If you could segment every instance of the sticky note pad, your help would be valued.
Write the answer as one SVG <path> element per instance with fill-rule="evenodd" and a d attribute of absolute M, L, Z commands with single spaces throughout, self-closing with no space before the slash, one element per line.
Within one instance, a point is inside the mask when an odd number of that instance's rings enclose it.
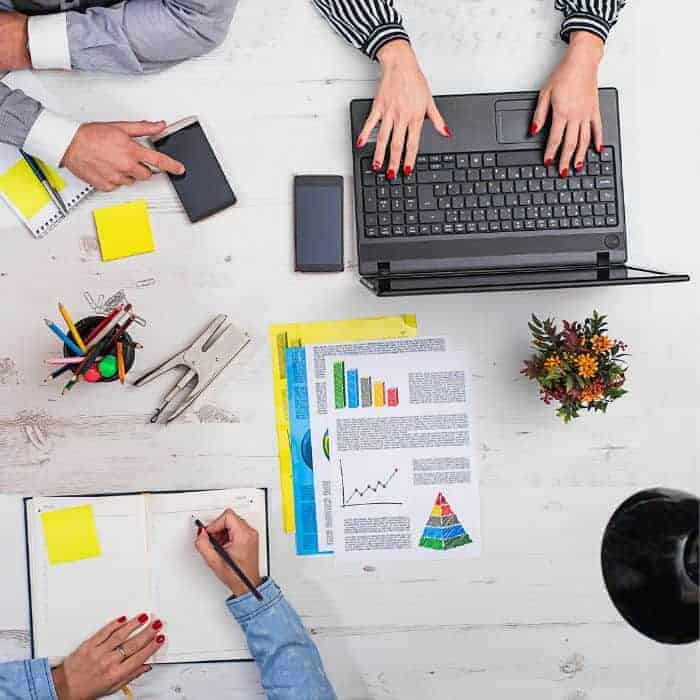
<path fill-rule="evenodd" d="M 77 561 L 85 559 L 99 557 L 101 552 L 92 505 L 85 505 L 57 510 L 42 512 L 41 518 L 45 541 L 48 552 L 49 563 L 53 565 Z"/>
<path fill-rule="evenodd" d="M 148 215 L 147 204 L 145 199 L 133 202 L 98 209 L 93 212 L 97 230 L 97 234 L 103 261 L 109 261 L 155 251 L 153 236 Z"/>
<path fill-rule="evenodd" d="M 30 220 L 46 206 L 52 203 L 46 190 L 23 158 L 6 171 L 0 175 L 0 190 L 21 214 L 25 218 Z M 66 187 L 66 183 L 57 172 L 40 161 L 37 161 L 51 184 L 59 192 Z"/>

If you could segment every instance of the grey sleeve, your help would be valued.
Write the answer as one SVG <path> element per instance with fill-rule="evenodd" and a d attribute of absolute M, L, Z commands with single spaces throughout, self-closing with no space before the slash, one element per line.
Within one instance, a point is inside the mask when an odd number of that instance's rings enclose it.
<path fill-rule="evenodd" d="M 202 55 L 219 45 L 226 37 L 238 0 L 127 0 L 110 7 L 93 7 L 81 12 L 75 11 L 67 12 L 68 43 L 72 68 L 79 70 L 95 70 L 116 73 L 138 73 L 151 72 L 186 59 Z"/>
<path fill-rule="evenodd" d="M 40 103 L 26 95 L 20 90 L 13 90 L 0 81 L 0 142 L 20 147 L 24 144 L 26 137 L 37 118 L 42 108 Z"/>

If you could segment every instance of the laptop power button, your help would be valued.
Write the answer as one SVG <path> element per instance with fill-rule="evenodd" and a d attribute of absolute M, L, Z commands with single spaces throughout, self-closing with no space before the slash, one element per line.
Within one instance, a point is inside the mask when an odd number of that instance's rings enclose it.
<path fill-rule="evenodd" d="M 605 246 L 609 249 L 614 249 L 619 247 L 620 243 L 620 237 L 614 234 L 610 234 L 605 237 L 604 242 Z"/>

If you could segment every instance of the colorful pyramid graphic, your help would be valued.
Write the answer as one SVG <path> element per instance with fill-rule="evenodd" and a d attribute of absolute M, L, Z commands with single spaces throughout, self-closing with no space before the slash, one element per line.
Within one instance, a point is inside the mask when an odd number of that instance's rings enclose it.
<path fill-rule="evenodd" d="M 461 524 L 441 492 L 437 497 L 419 543 L 421 547 L 439 550 L 445 550 L 458 547 L 473 542 Z"/>

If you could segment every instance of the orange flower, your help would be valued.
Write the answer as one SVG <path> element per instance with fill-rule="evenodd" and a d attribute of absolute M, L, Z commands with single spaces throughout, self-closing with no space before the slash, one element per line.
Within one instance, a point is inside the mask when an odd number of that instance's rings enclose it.
<path fill-rule="evenodd" d="M 581 395 L 581 401 L 587 403 L 593 402 L 603 397 L 604 389 L 602 382 L 596 381 L 582 390 Z"/>
<path fill-rule="evenodd" d="M 544 363 L 544 368 L 548 371 L 561 366 L 561 360 L 556 354 L 547 358 Z"/>
<path fill-rule="evenodd" d="M 598 367 L 598 363 L 594 356 L 589 354 L 585 354 L 580 356 L 576 359 L 576 363 L 579 375 L 584 378 L 591 378 L 596 374 Z"/>
<path fill-rule="evenodd" d="M 613 345 L 612 341 L 606 336 L 595 335 L 591 339 L 591 345 L 595 352 L 600 354 L 605 352 L 610 349 Z"/>

